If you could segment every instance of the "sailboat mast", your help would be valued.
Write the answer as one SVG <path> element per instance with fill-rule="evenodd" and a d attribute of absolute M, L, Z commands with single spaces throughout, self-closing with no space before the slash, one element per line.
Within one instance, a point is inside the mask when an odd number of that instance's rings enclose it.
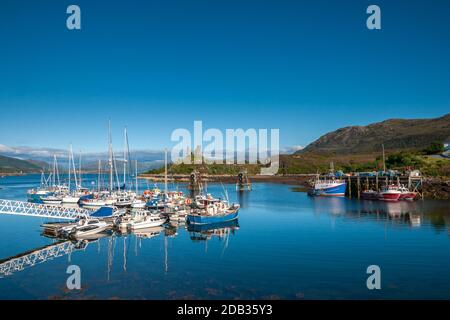
<path fill-rule="evenodd" d="M 76 188 L 78 188 L 78 183 L 77 179 L 76 170 L 74 159 L 73 149 L 72 145 L 70 145 L 70 149 L 71 163 L 69 166 L 69 168 L 71 164 L 72 165 L 73 169 L 74 176 L 74 180 Z"/>
<path fill-rule="evenodd" d="M 100 183 L 101 167 L 101 160 L 99 160 L 98 163 L 98 174 L 97 187 L 99 193 L 100 191 Z"/>
<path fill-rule="evenodd" d="M 110 181 L 109 180 L 110 186 L 110 192 L 112 192 L 113 188 L 113 163 L 112 146 L 111 127 L 111 120 L 109 120 L 109 132 L 108 136 L 109 144 L 109 157 Z"/>
<path fill-rule="evenodd" d="M 123 183 L 125 187 L 126 185 L 126 175 L 127 159 L 127 129 L 125 126 L 124 133 L 124 142 L 123 159 Z"/>
<path fill-rule="evenodd" d="M 385 155 L 385 153 L 384 144 L 382 144 L 383 160 L 383 172 L 386 172 Z"/>
<path fill-rule="evenodd" d="M 68 175 L 68 190 L 70 193 L 71 187 L 71 155 L 70 148 L 69 146 L 68 155 L 69 168 Z"/>
<path fill-rule="evenodd" d="M 136 195 L 138 195 L 138 170 L 137 165 L 138 167 L 138 162 L 139 161 L 135 160 L 135 175 L 136 191 Z"/>
<path fill-rule="evenodd" d="M 168 187 L 167 174 L 167 147 L 165 150 L 165 192 L 167 195 L 168 191 Z"/>
<path fill-rule="evenodd" d="M 79 160 L 79 173 L 78 177 L 79 181 L 79 188 L 83 187 L 82 186 L 82 152 L 80 149 Z"/>

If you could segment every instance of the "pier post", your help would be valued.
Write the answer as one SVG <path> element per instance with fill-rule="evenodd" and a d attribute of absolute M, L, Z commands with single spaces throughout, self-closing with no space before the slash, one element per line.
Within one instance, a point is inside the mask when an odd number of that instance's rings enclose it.
<path fill-rule="evenodd" d="M 360 178 L 361 177 L 357 176 L 357 190 L 358 200 L 360 197 Z"/>
<path fill-rule="evenodd" d="M 366 190 L 372 189 L 370 187 L 369 181 L 369 177 L 366 177 L 366 187 L 365 185 Z"/>
<path fill-rule="evenodd" d="M 379 191 L 379 182 L 378 173 L 376 176 L 376 191 Z"/>
<path fill-rule="evenodd" d="M 351 179 L 349 175 L 348 180 L 348 186 L 349 190 L 348 188 L 349 192 L 348 193 L 350 199 L 352 197 L 351 190 Z"/>

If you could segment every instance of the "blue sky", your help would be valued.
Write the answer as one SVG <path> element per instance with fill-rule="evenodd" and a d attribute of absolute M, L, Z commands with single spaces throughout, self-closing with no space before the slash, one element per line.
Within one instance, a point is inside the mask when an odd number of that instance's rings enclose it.
<path fill-rule="evenodd" d="M 108 118 L 112 119 L 115 143 L 120 145 L 123 126 L 128 125 L 131 147 L 141 149 L 159 149 L 172 146 L 170 135 L 175 128 L 192 128 L 194 120 L 203 120 L 205 128 L 280 128 L 281 147 L 307 144 L 327 132 L 347 125 L 362 125 L 388 118 L 426 118 L 440 116 L 450 111 L 450 1 L 422 1 L 240 1 L 228 0 L 96 1 L 92 0 L 54 1 L 3 0 L 0 15 L 0 145 L 67 148 L 68 142 L 88 151 L 105 150 Z M 369 31 L 366 27 L 366 7 L 371 4 L 380 5 L 382 12 L 382 31 Z M 80 5 L 82 14 L 82 31 L 69 31 L 66 27 L 66 7 L 71 4 Z"/>

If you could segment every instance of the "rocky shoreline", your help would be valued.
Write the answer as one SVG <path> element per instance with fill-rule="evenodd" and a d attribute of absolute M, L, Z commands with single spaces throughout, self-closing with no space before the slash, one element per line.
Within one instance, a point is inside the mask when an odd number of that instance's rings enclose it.
<path fill-rule="evenodd" d="M 424 178 L 423 183 L 423 193 L 425 199 L 435 199 L 450 200 L 450 178 Z"/>

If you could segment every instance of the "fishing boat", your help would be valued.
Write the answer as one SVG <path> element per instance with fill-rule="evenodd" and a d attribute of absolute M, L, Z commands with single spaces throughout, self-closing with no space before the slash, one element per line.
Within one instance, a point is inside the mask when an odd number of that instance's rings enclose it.
<path fill-rule="evenodd" d="M 410 191 L 407 187 L 403 186 L 401 186 L 397 189 L 399 190 L 401 194 L 400 195 L 399 200 L 404 200 L 413 201 L 417 196 L 417 192 Z"/>
<path fill-rule="evenodd" d="M 210 224 L 224 222 L 234 220 L 238 218 L 238 213 L 240 208 L 240 204 L 235 204 L 229 205 L 227 201 L 223 201 L 218 199 L 211 199 L 207 200 L 204 200 L 205 206 L 204 208 L 195 209 L 187 215 L 187 224 Z"/>
<path fill-rule="evenodd" d="M 384 201 L 389 201 L 393 202 L 398 201 L 401 195 L 401 191 L 399 190 L 398 186 L 394 185 L 390 185 L 383 187 L 380 191 L 378 197 L 379 200 Z"/>
<path fill-rule="evenodd" d="M 326 175 L 326 179 L 321 180 L 319 175 L 317 175 L 316 180 L 312 184 L 312 188 L 308 191 L 308 195 L 313 196 L 337 196 L 341 197 L 345 196 L 347 185 L 346 181 L 339 178 L 343 175 L 336 174 L 334 168 L 334 163 L 331 161 L 329 173 Z"/>
<path fill-rule="evenodd" d="M 346 182 L 340 179 L 324 180 L 317 179 L 315 180 L 312 188 L 308 191 L 308 195 L 313 196 L 338 196 L 342 197 L 346 195 L 345 194 L 347 186 Z"/>

